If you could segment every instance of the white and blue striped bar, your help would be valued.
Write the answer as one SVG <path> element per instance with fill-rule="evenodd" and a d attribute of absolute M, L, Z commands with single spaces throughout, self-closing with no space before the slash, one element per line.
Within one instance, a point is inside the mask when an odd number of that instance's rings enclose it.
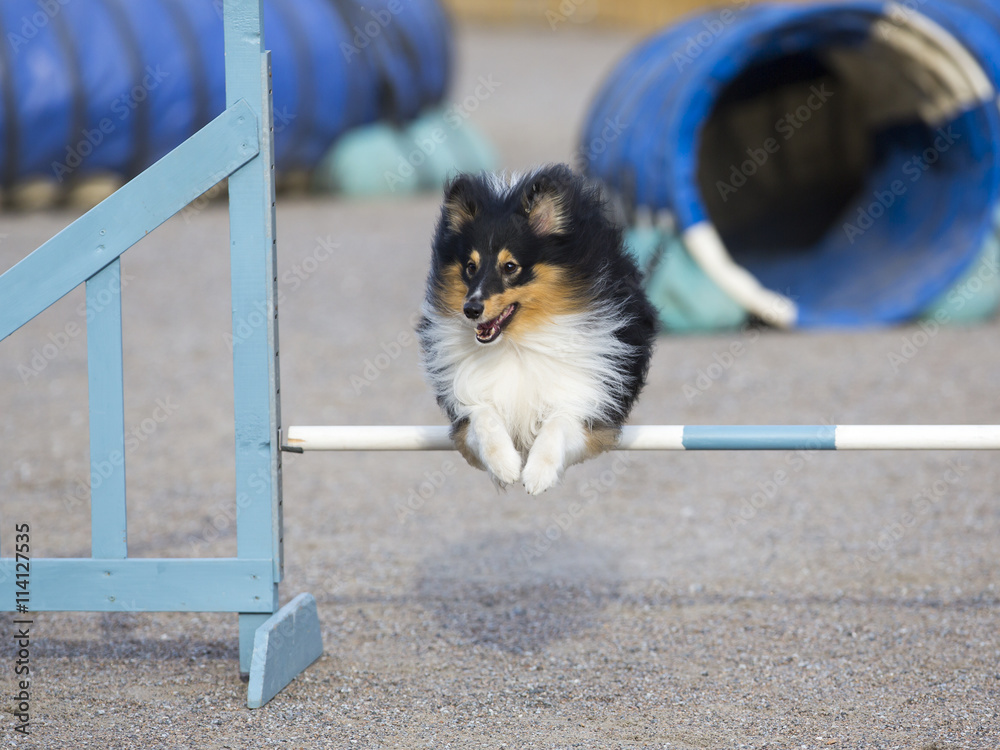
<path fill-rule="evenodd" d="M 617 449 L 624 450 L 1000 450 L 1000 425 L 744 425 L 702 425 L 696 426 L 648 425 L 625 427 Z M 425 451 L 454 449 L 445 426 L 289 426 L 286 451 Z"/>

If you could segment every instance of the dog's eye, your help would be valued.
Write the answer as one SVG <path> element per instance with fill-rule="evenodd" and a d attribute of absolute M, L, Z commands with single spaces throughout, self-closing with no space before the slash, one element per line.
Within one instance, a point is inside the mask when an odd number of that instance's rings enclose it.
<path fill-rule="evenodd" d="M 466 269 L 469 275 L 475 274 L 477 267 L 476 263 L 471 260 L 466 263 Z"/>
<path fill-rule="evenodd" d="M 507 275 L 511 275 L 515 273 L 518 269 L 518 264 L 509 261 L 503 264 L 502 269 L 503 273 Z"/>

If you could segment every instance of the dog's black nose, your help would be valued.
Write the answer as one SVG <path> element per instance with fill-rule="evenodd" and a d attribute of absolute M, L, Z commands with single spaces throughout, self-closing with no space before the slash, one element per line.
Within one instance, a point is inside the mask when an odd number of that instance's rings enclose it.
<path fill-rule="evenodd" d="M 465 303 L 463 310 L 466 317 L 473 320 L 481 316 L 484 310 L 484 305 L 479 300 L 473 300 Z"/>

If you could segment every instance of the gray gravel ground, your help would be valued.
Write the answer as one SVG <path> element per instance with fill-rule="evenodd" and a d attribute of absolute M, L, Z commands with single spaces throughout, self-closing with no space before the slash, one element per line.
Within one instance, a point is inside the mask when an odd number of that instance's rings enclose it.
<path fill-rule="evenodd" d="M 502 495 L 453 453 L 287 456 L 285 492 L 287 569 L 282 599 L 309 590 L 318 600 L 326 653 L 265 708 L 249 712 L 238 673 L 235 615 L 42 613 L 34 628 L 33 738 L 15 738 L 9 700 L 0 715 L 2 743 L 49 748 L 920 748 L 1000 748 L 998 465 L 996 454 L 970 453 L 781 453 L 617 454 L 573 468 L 562 486 L 535 499 L 516 489 Z M 229 555 L 236 551 L 232 527 L 215 536 L 211 522 L 233 504 L 226 212 L 214 204 L 176 218 L 125 256 L 126 423 L 131 427 L 151 415 L 158 399 L 172 400 L 173 414 L 128 456 L 130 553 L 135 557 Z M 442 423 L 419 372 L 410 321 L 421 295 L 437 198 L 366 202 L 300 197 L 279 200 L 284 423 Z M 998 326 L 997 322 L 918 337 L 918 327 L 860 332 L 731 334 L 662 339 L 634 423 L 997 423 Z M 30 522 L 35 556 L 89 555 L 88 508 L 65 501 L 87 472 L 85 337 L 74 336 L 38 377 L 23 382 L 17 370 L 49 336 L 79 322 L 80 289 L 0 345 L 0 547 L 10 550 L 13 523 Z M 634 37 L 583 30 L 553 33 L 461 29 L 459 98 L 484 74 L 502 83 L 473 116 L 499 143 L 508 167 L 570 157 L 574 134 L 598 77 Z M 8 266 L 74 218 L 66 212 L 2 217 L 0 269 Z M 924 345 L 894 370 L 889 356 L 915 338 Z M 1 694 L 13 694 L 10 647 L 0 666 Z M 366 367 L 399 336 L 403 343 L 385 368 Z M 331 258 L 314 263 L 323 238 L 340 244 Z M 743 347 L 727 366 L 712 367 L 736 342 Z"/>

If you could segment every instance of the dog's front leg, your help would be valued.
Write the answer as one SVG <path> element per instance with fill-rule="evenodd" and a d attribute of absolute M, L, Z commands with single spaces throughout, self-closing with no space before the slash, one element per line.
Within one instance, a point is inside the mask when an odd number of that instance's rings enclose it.
<path fill-rule="evenodd" d="M 529 452 L 523 473 L 524 487 L 529 494 L 537 495 L 555 485 L 559 482 L 566 467 L 582 459 L 586 446 L 586 436 L 584 426 L 579 421 L 562 415 L 552 417 L 543 424 Z"/>
<path fill-rule="evenodd" d="M 529 452 L 522 476 L 526 491 L 533 495 L 540 494 L 558 483 L 567 467 L 585 460 L 613 447 L 617 441 L 618 431 L 610 427 L 588 427 L 576 419 L 563 415 L 557 415 L 546 421 L 539 432 Z"/>
<path fill-rule="evenodd" d="M 472 466 L 486 470 L 497 484 L 504 486 L 517 482 L 521 475 L 522 459 L 497 412 L 490 408 L 479 408 L 471 413 L 469 417 L 453 425 L 452 438 L 458 450 Z"/>

